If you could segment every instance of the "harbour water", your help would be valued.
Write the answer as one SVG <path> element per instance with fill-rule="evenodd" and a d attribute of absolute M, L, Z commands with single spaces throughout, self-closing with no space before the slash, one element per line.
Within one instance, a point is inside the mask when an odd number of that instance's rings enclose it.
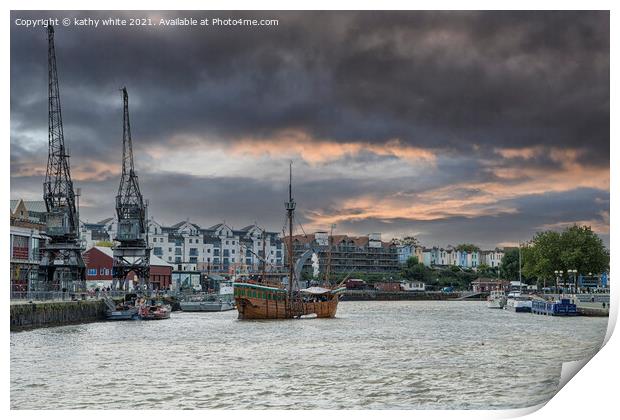
<path fill-rule="evenodd" d="M 601 345 L 607 326 L 607 318 L 572 317 L 568 318 L 545 317 L 487 308 L 486 302 L 407 301 L 395 302 L 340 302 L 337 319 L 309 319 L 278 321 L 237 321 L 235 311 L 212 313 L 174 313 L 168 321 L 101 322 L 11 333 L 11 409 L 22 409 L 389 409 L 476 409 L 525 407 L 547 401 L 556 392 L 562 362 L 581 359 L 595 353 Z"/>

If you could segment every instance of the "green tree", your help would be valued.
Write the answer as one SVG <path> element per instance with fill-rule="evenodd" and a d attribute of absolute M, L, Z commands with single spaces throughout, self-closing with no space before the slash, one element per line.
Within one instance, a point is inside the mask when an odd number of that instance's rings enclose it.
<path fill-rule="evenodd" d="M 494 277 L 496 274 L 496 270 L 488 265 L 486 264 L 480 264 L 477 268 L 477 272 L 480 277 Z"/>
<path fill-rule="evenodd" d="M 480 251 L 479 247 L 473 244 L 469 243 L 464 243 L 456 246 L 455 249 L 458 251 L 464 252 L 468 252 L 470 253 L 476 251 Z"/>
<path fill-rule="evenodd" d="M 528 277 L 534 277 L 540 280 L 555 280 L 555 270 L 561 270 L 565 273 L 570 269 L 575 269 L 580 273 L 600 273 L 607 270 L 609 266 L 609 253 L 602 241 L 588 226 L 573 225 L 562 232 L 548 231 L 537 233 L 527 247 L 522 249 L 523 272 Z"/>
<path fill-rule="evenodd" d="M 570 269 L 576 269 L 578 273 L 601 273 L 608 270 L 609 266 L 609 252 L 604 246 L 602 239 L 592 231 L 589 226 L 585 226 L 573 225 L 565 230 L 561 235 L 560 252 L 559 260 L 560 258 L 561 269 L 565 272 Z"/>
<path fill-rule="evenodd" d="M 419 263 L 417 256 L 412 256 L 408 258 L 405 266 L 401 271 L 401 276 L 407 280 L 424 281 L 427 276 L 427 269 L 423 264 Z"/>
<path fill-rule="evenodd" d="M 500 270 L 504 278 L 511 281 L 517 281 L 519 278 L 519 248 L 512 248 L 505 251 L 504 255 L 501 262 Z"/>

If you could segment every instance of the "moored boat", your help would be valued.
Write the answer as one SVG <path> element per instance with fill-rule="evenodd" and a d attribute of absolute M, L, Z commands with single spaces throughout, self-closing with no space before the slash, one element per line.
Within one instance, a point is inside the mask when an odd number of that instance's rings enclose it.
<path fill-rule="evenodd" d="M 506 299 L 504 291 L 500 290 L 492 290 L 487 300 L 487 304 L 488 308 L 495 309 L 503 309 L 506 303 Z"/>
<path fill-rule="evenodd" d="M 235 308 L 233 301 L 222 297 L 218 295 L 208 295 L 201 298 L 189 298 L 180 302 L 181 310 L 185 312 L 218 312 L 231 310 Z"/>
<path fill-rule="evenodd" d="M 135 304 L 135 295 L 127 295 L 123 301 L 118 303 L 108 296 L 104 296 L 103 299 L 106 306 L 105 315 L 106 319 L 112 321 L 129 320 L 138 319 L 138 309 Z"/>
<path fill-rule="evenodd" d="M 528 296 L 524 296 L 520 294 L 516 293 L 512 293 L 507 296 L 506 304 L 505 309 L 511 310 L 515 312 L 532 312 L 532 300 Z"/>
<path fill-rule="evenodd" d="M 142 320 L 159 320 L 166 319 L 170 318 L 171 306 L 160 302 L 155 302 L 143 301 L 138 307 L 138 318 Z"/>
<path fill-rule="evenodd" d="M 315 315 L 319 318 L 335 318 L 340 295 L 347 289 L 343 287 L 332 289 L 320 287 L 312 287 L 296 291 L 291 298 L 286 289 L 281 286 L 244 282 L 235 284 L 235 298 L 240 319 L 289 319 L 309 315 Z"/>
<path fill-rule="evenodd" d="M 570 302 L 570 299 L 562 298 L 557 301 L 551 301 L 537 300 L 532 302 L 532 312 L 536 314 L 558 316 L 574 316 L 578 315 L 577 308 L 575 304 Z"/>

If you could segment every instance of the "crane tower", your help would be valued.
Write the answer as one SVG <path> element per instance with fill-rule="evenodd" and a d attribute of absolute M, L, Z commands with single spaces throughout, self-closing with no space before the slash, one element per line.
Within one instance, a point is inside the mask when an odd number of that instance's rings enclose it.
<path fill-rule="evenodd" d="M 35 291 L 58 291 L 77 292 L 85 290 L 85 266 L 82 257 L 82 249 L 79 234 L 79 222 L 74 190 L 70 172 L 69 157 L 65 147 L 54 41 L 54 28 L 50 24 L 47 29 L 48 41 L 48 75 L 49 79 L 48 92 L 48 159 L 45 180 L 43 186 L 44 199 L 46 206 L 46 234 L 50 239 L 42 248 L 38 276 L 31 289 Z"/>
<path fill-rule="evenodd" d="M 151 287 L 149 283 L 150 267 L 150 250 L 148 241 L 147 208 L 139 187 L 137 175 L 134 168 L 133 151 L 129 117 L 128 96 L 126 88 L 122 88 L 123 108 L 123 153 L 121 178 L 118 193 L 116 197 L 117 233 L 115 239 L 118 243 L 113 249 L 113 289 L 119 288 L 126 291 L 128 284 L 127 276 L 132 272 L 138 277 L 140 293 Z"/>

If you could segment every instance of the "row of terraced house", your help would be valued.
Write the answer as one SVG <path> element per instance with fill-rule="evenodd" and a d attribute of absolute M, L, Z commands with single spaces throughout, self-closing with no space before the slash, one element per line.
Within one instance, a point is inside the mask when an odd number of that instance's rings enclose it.
<path fill-rule="evenodd" d="M 472 251 L 461 250 L 451 246 L 443 247 L 434 246 L 432 247 L 426 247 L 419 245 L 398 245 L 398 256 L 400 264 L 405 264 L 409 258 L 413 256 L 417 257 L 418 261 L 428 267 L 437 266 L 457 266 L 463 268 L 475 269 L 483 264 L 492 268 L 499 267 L 504 256 L 504 250 L 499 248 L 488 250 L 470 250 Z"/>

